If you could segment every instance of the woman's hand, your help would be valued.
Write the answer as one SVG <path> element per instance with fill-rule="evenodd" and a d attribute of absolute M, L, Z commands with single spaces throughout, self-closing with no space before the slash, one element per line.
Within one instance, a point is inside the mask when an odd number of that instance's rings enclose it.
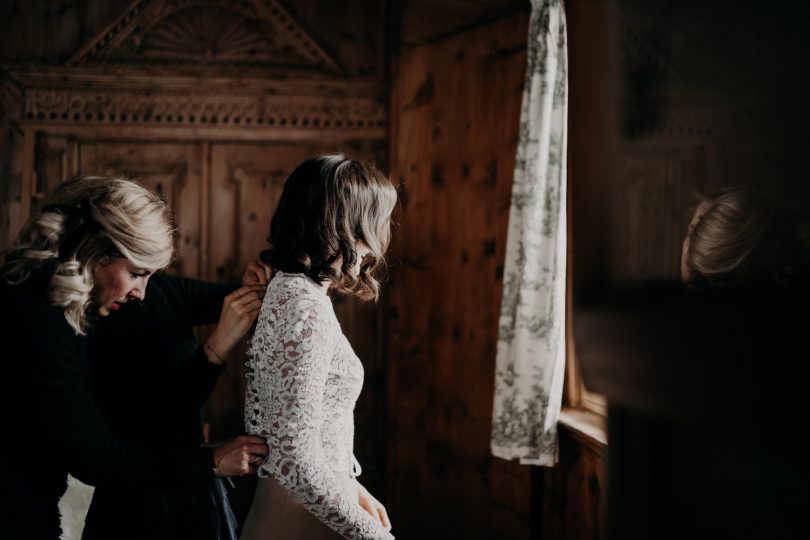
<path fill-rule="evenodd" d="M 264 285 L 251 285 L 242 287 L 225 297 L 219 322 L 205 344 L 205 350 L 209 360 L 215 364 L 221 364 L 233 348 L 248 332 L 258 316 L 265 290 Z"/>
<path fill-rule="evenodd" d="M 254 260 L 249 262 L 244 271 L 242 278 L 242 284 L 246 286 L 255 285 L 257 284 L 266 286 L 272 277 L 273 272 L 272 268 L 257 260 Z"/>
<path fill-rule="evenodd" d="M 355 478 L 358 488 L 358 503 L 375 519 L 379 520 L 384 529 L 390 532 L 391 526 L 385 507 L 370 494 L 362 484 L 361 484 Z"/>
<path fill-rule="evenodd" d="M 249 436 L 243 435 L 218 446 L 214 445 L 213 455 L 215 466 L 216 477 L 240 476 L 252 473 L 264 462 L 268 454 L 268 448 L 264 438 L 255 436 Z"/>

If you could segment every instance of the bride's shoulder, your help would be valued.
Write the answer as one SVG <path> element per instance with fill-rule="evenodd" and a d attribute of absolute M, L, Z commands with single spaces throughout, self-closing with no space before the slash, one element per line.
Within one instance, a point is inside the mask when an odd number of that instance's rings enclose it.
<path fill-rule="evenodd" d="M 277 292 L 283 294 L 293 295 L 305 297 L 310 296 L 317 296 L 324 293 L 321 288 L 311 279 L 302 273 L 290 273 L 277 271 L 270 282 L 267 292 Z"/>
<path fill-rule="evenodd" d="M 269 300 L 274 303 L 284 305 L 286 311 L 307 311 L 315 309 L 319 311 L 332 305 L 324 289 L 307 276 L 301 273 L 294 273 L 276 272 L 268 287 L 267 294 L 265 301 Z"/>

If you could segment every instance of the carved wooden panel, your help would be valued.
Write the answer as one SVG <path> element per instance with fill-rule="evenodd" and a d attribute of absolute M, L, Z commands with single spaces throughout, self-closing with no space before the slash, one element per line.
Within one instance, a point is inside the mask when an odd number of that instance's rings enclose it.
<path fill-rule="evenodd" d="M 555 467 L 543 470 L 543 483 L 542 504 L 543 525 L 542 538 L 546 540 L 598 540 L 606 538 L 607 492 L 607 476 L 606 447 L 579 433 L 564 427 L 559 430 L 559 441 L 560 461 Z"/>
<path fill-rule="evenodd" d="M 200 205 L 200 174 L 201 158 L 200 145 L 188 144 L 112 142 L 87 142 L 81 144 L 81 172 L 85 174 L 124 175 L 138 180 L 147 187 L 160 194 L 166 200 L 173 212 L 176 220 L 176 255 L 170 272 L 197 278 L 200 274 L 200 226 L 201 222 Z"/>
<path fill-rule="evenodd" d="M 34 175 L 32 190 L 32 198 L 36 204 L 48 193 L 52 191 L 60 182 L 78 173 L 79 169 L 79 145 L 75 137 L 49 136 L 41 132 L 37 137 L 35 152 L 35 160 Z"/>
<path fill-rule="evenodd" d="M 28 89 L 25 94 L 24 118 L 34 121 L 62 124 L 82 124 L 92 126 L 149 126 L 155 128 L 168 128 L 193 126 L 223 129 L 227 128 L 275 130 L 275 138 L 282 138 L 284 132 L 311 132 L 314 139 L 321 130 L 337 134 L 348 129 L 360 136 L 380 136 L 385 123 L 385 111 L 382 103 L 364 96 L 321 96 L 313 95 L 285 96 L 271 95 L 272 90 L 268 88 L 239 93 L 235 89 L 210 87 L 203 91 L 196 87 L 185 87 L 160 91 L 153 88 L 134 88 L 135 80 L 129 89 L 100 88 L 98 84 L 89 87 L 67 88 L 57 86 L 55 80 L 52 86 Z M 138 83 L 152 86 L 147 80 Z"/>
<path fill-rule="evenodd" d="M 135 2 L 107 27 L 73 55 L 71 62 L 79 64 L 90 62 L 187 63 L 232 63 L 252 65 L 324 69 L 335 72 L 338 68 L 336 62 L 278 0 L 140 0 Z"/>
<path fill-rule="evenodd" d="M 358 139 L 382 141 L 386 136 L 387 113 L 384 84 L 381 77 L 350 76 L 286 6 L 277 0 L 138 0 L 129 3 L 106 27 L 97 31 L 101 9 L 91 1 L 77 13 L 70 6 L 60 15 L 71 21 L 84 15 L 93 20 L 94 36 L 71 54 L 62 50 L 62 57 L 71 59 L 57 66 L 22 61 L 5 64 L 0 72 L 0 97 L 3 101 L 3 120 L 15 124 L 22 133 L 19 208 L 9 201 L 8 230 L 20 228 L 32 208 L 57 178 L 69 176 L 58 171 L 76 169 L 75 139 L 87 140 L 222 141 L 252 140 L 323 141 Z M 38 7 L 24 8 L 21 15 L 14 9 L 10 21 L 35 20 Z M 361 12 L 365 27 L 374 26 L 373 16 L 354 6 L 351 13 Z M 64 142 L 42 141 L 42 133 L 65 138 Z M 334 31 L 330 36 L 341 42 L 355 38 Z M 318 11 L 304 4 L 300 9 L 311 18 Z M 382 69 L 365 69 L 367 73 L 382 73 Z"/>

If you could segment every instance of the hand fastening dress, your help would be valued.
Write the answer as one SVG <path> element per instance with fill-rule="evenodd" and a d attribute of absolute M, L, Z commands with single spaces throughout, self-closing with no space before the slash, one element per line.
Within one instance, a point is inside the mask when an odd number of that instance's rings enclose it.
<path fill-rule="evenodd" d="M 330 299 L 323 288 L 304 275 L 278 272 L 269 284 L 255 331 L 248 348 L 247 392 L 245 406 L 246 428 L 249 434 L 266 437 L 269 447 L 268 459 L 260 468 L 256 495 L 242 533 L 242 539 L 272 538 L 282 540 L 343 537 L 350 539 L 376 540 L 394 538 L 358 504 L 353 453 L 353 408 L 362 388 L 363 367 L 341 330 Z"/>

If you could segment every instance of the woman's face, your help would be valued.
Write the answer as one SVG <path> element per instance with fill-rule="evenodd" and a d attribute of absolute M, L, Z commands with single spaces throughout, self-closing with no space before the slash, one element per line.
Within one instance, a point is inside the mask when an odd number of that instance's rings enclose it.
<path fill-rule="evenodd" d="M 694 228 L 709 208 L 711 204 L 707 201 L 702 201 L 697 207 L 689 224 L 687 233 L 683 241 L 682 247 L 681 266 L 681 277 L 683 282 L 689 282 L 693 277 L 694 271 L 687 265 L 687 257 L 690 245 L 690 238 Z"/>
<path fill-rule="evenodd" d="M 127 258 L 119 257 L 98 266 L 93 273 L 95 284 L 93 295 L 95 303 L 98 307 L 98 315 L 104 317 L 112 311 L 118 310 L 120 306 L 130 300 L 140 301 L 144 299 L 147 283 L 152 274 L 152 270 L 135 267 Z"/>

